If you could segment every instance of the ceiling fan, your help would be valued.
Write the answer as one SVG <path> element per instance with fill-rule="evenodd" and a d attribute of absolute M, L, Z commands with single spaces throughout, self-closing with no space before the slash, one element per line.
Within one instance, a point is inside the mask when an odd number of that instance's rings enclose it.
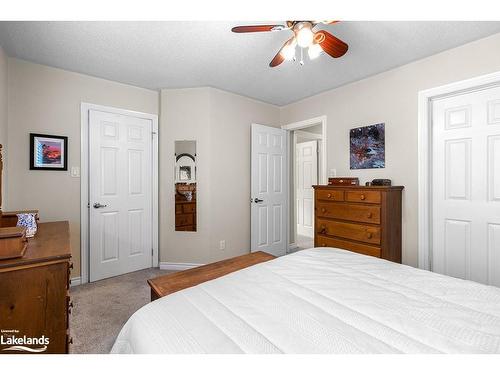
<path fill-rule="evenodd" d="M 273 31 L 291 30 L 294 34 L 282 47 L 271 61 L 269 65 L 272 67 L 276 67 L 286 60 L 295 60 L 296 47 L 299 46 L 301 56 L 299 63 L 304 65 L 303 54 L 303 50 L 307 47 L 307 52 L 310 59 L 316 59 L 323 51 L 332 57 L 338 58 L 344 55 L 348 49 L 348 45 L 325 30 L 313 30 L 318 24 L 332 24 L 340 21 L 286 21 L 286 25 L 261 25 L 239 26 L 233 27 L 232 31 L 236 33 L 267 32 Z"/>

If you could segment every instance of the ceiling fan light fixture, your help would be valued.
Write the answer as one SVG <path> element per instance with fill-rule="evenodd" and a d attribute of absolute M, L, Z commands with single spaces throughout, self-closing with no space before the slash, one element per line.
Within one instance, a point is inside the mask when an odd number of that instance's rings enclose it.
<path fill-rule="evenodd" d="M 318 57 L 321 53 L 323 51 L 320 45 L 318 44 L 312 44 L 308 49 L 308 55 L 311 60 L 312 60 Z"/>
<path fill-rule="evenodd" d="M 281 52 L 282 55 L 285 59 L 286 60 L 290 61 L 294 59 L 295 58 L 296 46 L 296 42 L 292 42 L 284 47 L 283 48 Z"/>
<path fill-rule="evenodd" d="M 306 49 L 310 60 L 315 59 L 323 53 L 333 58 L 339 58 L 347 53 L 349 46 L 344 42 L 325 30 L 317 29 L 319 23 L 332 24 L 340 21 L 328 21 L 286 20 L 285 25 L 277 24 L 237 26 L 233 27 L 232 31 L 236 33 L 251 33 L 270 32 L 284 30 L 294 33 L 282 46 L 272 59 L 268 65 L 272 68 L 277 67 L 285 61 L 296 61 L 296 47 L 300 46 L 300 65 L 304 65 L 304 49 Z"/>
<path fill-rule="evenodd" d="M 298 45 L 302 48 L 306 48 L 310 46 L 313 42 L 314 34 L 311 29 L 311 25 L 307 23 L 305 23 L 298 31 L 296 37 Z"/>

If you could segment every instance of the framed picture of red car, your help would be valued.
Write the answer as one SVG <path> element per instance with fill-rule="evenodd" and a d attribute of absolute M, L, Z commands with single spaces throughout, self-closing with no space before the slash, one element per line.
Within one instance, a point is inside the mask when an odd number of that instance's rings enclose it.
<path fill-rule="evenodd" d="M 64 136 L 51 135 L 30 133 L 30 170 L 56 170 L 67 171 L 67 162 L 68 148 L 67 146 L 68 138 Z"/>

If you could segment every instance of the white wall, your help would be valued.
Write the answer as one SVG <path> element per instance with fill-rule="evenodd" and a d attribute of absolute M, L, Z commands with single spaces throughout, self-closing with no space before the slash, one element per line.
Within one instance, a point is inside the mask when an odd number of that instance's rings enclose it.
<path fill-rule="evenodd" d="M 70 177 L 69 171 L 29 171 L 29 133 L 34 132 L 69 136 L 69 160 L 68 167 L 80 165 L 80 103 L 86 102 L 155 114 L 158 114 L 159 96 L 157 92 L 23 61 L 9 58 L 8 63 L 9 112 L 8 129 L 8 143 L 15 146 L 8 149 L 8 172 L 6 209 L 30 209 L 35 208 L 40 210 L 41 221 L 66 220 L 70 222 L 72 252 L 75 265 L 74 275 L 79 275 L 80 249 L 80 179 Z"/>
<path fill-rule="evenodd" d="M 192 89 L 161 90 L 160 147 L 160 258 L 161 262 L 186 263 L 206 263 L 246 253 L 250 250 L 250 126 L 253 122 L 275 126 L 279 126 L 279 108 L 268 104 L 212 88 L 196 88 Z M 197 232 L 176 232 L 174 212 L 174 140 L 197 140 L 197 209 L 198 213 Z M 226 247 L 224 251 L 219 250 L 219 240 L 226 240 Z"/>
<path fill-rule="evenodd" d="M 211 128 L 210 132 L 212 157 L 210 166 L 211 180 L 211 197 L 212 205 L 210 213 L 212 226 L 210 248 L 210 260 L 213 261 L 244 254 L 250 250 L 250 181 L 251 123 L 279 127 L 279 107 L 216 89 L 210 89 Z M 223 252 L 219 250 L 219 240 L 226 240 L 226 248 Z"/>
<path fill-rule="evenodd" d="M 5 182 L 7 179 L 7 169 L 6 171 L 7 163 L 7 130 L 8 126 L 7 124 L 8 118 L 7 114 L 8 92 L 8 69 L 7 56 L 0 45 L 0 144 L 2 144 L 3 148 L 4 166 L 2 192 L 3 202 L 7 201 L 6 200 L 6 194 Z M 0 203 L 0 209 L 2 206 L 1 201 Z"/>
<path fill-rule="evenodd" d="M 418 108 L 417 97 L 418 91 L 484 74 L 500 71 L 500 33 L 471 43 L 389 71 L 303 100 L 281 108 L 281 124 L 286 124 L 327 114 L 327 128 L 328 142 L 327 150 L 328 170 L 336 167 L 338 176 L 358 176 L 361 183 L 374 178 L 391 178 L 394 185 L 404 185 L 403 200 L 403 262 L 416 267 L 418 261 L 418 243 L 417 238 L 418 224 L 418 188 L 417 169 L 418 163 L 417 146 Z M 349 129 L 381 122 L 386 123 L 386 168 L 375 170 L 349 170 Z"/>
<path fill-rule="evenodd" d="M 159 162 L 160 166 L 159 181 L 160 185 L 159 192 L 160 262 L 208 263 L 209 258 L 210 228 L 211 224 L 209 215 L 210 205 L 210 163 L 211 153 L 210 141 L 209 88 L 197 88 L 195 89 L 161 90 L 161 112 L 159 132 Z M 175 232 L 175 191 L 174 186 L 175 140 L 195 140 L 197 155 L 197 232 Z"/>

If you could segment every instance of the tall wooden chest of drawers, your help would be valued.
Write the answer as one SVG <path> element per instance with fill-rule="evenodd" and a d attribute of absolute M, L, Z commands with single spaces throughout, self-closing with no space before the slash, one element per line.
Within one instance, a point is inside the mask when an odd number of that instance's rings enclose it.
<path fill-rule="evenodd" d="M 187 201 L 185 197 L 180 194 L 176 194 L 175 207 L 175 231 L 197 231 L 197 225 L 196 200 L 196 193 L 191 201 Z"/>
<path fill-rule="evenodd" d="M 314 187 L 315 191 L 315 247 L 335 247 L 400 263 L 402 256 L 402 191 L 404 187 L 400 186 L 379 186 L 375 187 L 355 186 L 327 186 L 319 185 Z"/>
<path fill-rule="evenodd" d="M 68 353 L 71 340 L 69 334 L 69 315 L 72 305 L 69 295 L 70 272 L 72 265 L 70 260 L 71 254 L 68 222 L 53 222 L 39 224 L 38 232 L 35 237 L 29 239 L 25 255 L 21 258 L 8 259 L 0 261 L 0 329 L 5 342 L 9 339 L 26 337 L 39 339 L 43 336 L 49 340 L 45 348 L 43 343 L 37 343 L 33 345 L 22 345 L 32 349 L 39 349 L 41 353 Z M 13 349 L 11 344 L 0 344 L 0 353 L 4 354 L 21 353 L 31 353 L 28 351 Z"/>

